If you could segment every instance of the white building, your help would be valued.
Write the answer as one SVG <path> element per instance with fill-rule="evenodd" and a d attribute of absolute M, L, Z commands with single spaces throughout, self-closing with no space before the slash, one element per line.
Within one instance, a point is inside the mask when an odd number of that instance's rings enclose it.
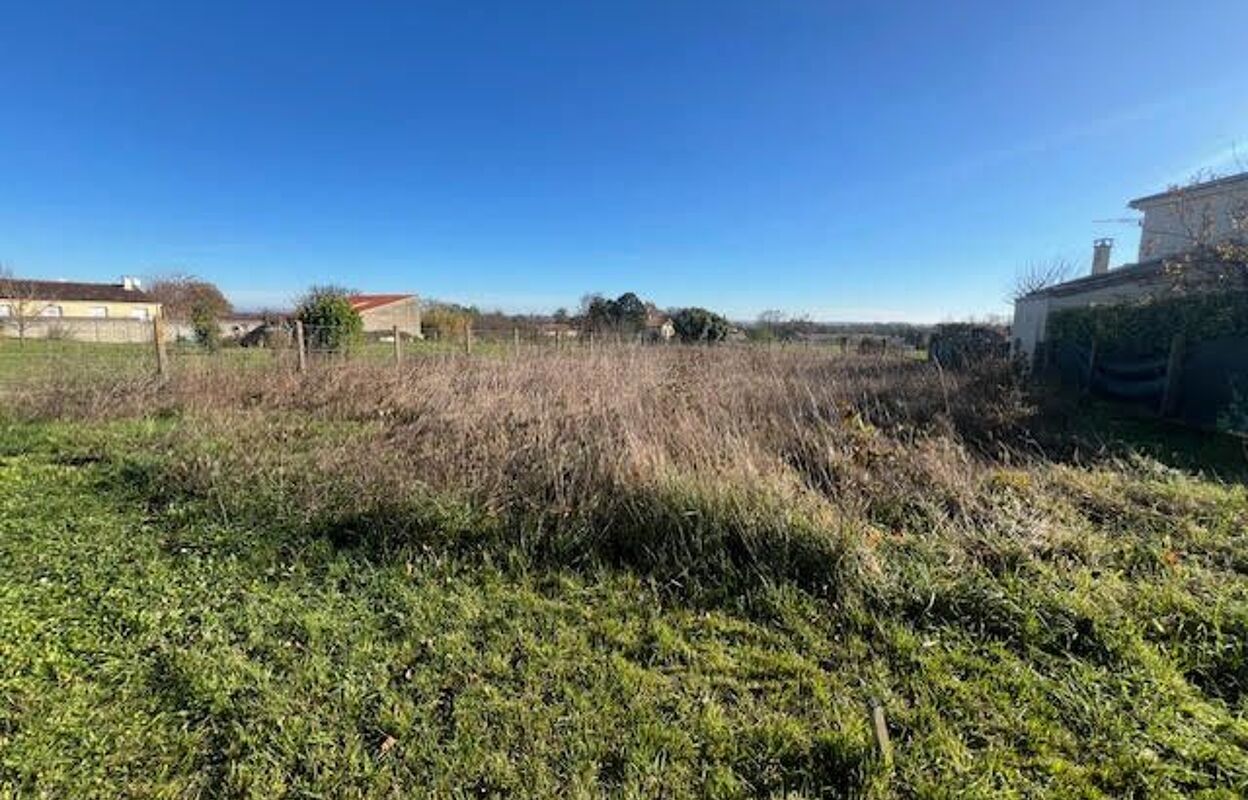
<path fill-rule="evenodd" d="M 1214 245 L 1228 240 L 1248 238 L 1248 171 L 1239 174 L 1143 197 L 1129 202 L 1130 208 L 1143 212 L 1139 257 L 1140 261 L 1177 255 L 1201 245 Z"/>
<path fill-rule="evenodd" d="M 1248 172 L 1132 200 L 1129 207 L 1144 212 L 1138 262 L 1111 269 L 1109 263 L 1112 240 L 1102 239 L 1095 242 L 1090 275 L 1036 291 L 1016 300 L 1011 334 L 1015 353 L 1031 359 L 1038 344 L 1045 341 L 1048 317 L 1051 312 L 1065 308 L 1115 304 L 1160 295 L 1171 285 L 1166 268 L 1166 260 L 1199 247 L 1216 245 L 1232 241 L 1248 241 L 1248 176 Z"/>

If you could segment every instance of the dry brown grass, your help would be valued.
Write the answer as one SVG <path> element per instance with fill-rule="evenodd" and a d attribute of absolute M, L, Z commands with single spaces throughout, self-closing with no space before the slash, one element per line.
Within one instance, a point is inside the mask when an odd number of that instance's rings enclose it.
<path fill-rule="evenodd" d="M 297 375 L 290 370 L 184 369 L 167 382 L 125 379 L 31 383 L 9 410 L 22 417 L 89 422 L 15 427 L 10 442 L 46 428 L 55 459 L 83 459 L 101 485 L 124 493 L 126 510 L 153 520 L 149 534 L 187 563 L 158 571 L 198 584 L 213 563 L 243 570 L 226 605 L 255 593 L 264 607 L 284 574 L 298 574 L 317 590 L 351 598 L 359 615 L 341 617 L 344 629 L 403 605 L 394 592 L 367 589 L 378 575 L 398 585 L 489 576 L 555 593 L 562 582 L 606 587 L 615 602 L 644 596 L 649 616 L 679 608 L 697 639 L 712 614 L 744 620 L 785 644 L 764 661 L 715 655 L 705 664 L 647 661 L 659 686 L 721 687 L 726 707 L 767 706 L 779 687 L 813 686 L 808 677 L 836 681 L 820 700 L 802 693 L 797 709 L 837 708 L 836 715 L 783 723 L 801 747 L 777 748 L 757 720 L 725 739 L 746 753 L 735 768 L 755 786 L 771 786 L 753 765 L 784 762 L 793 784 L 862 785 L 870 751 L 865 727 L 856 727 L 868 695 L 884 702 L 897 750 L 896 795 L 1013 793 L 1040 796 L 1242 795 L 1248 783 L 1246 638 L 1248 627 L 1248 498 L 1242 485 L 1181 471 L 1147 457 L 1050 460 L 1035 443 L 1032 430 L 1044 430 L 1005 363 L 951 375 L 919 362 L 813 351 L 674 348 L 412 360 L 405 368 L 348 361 Z M 43 576 L 47 543 L 76 532 L 52 511 L 27 561 Z M 410 623 L 386 625 L 362 651 L 370 693 L 377 674 L 370 654 Z M 550 686 L 574 684 L 583 667 L 559 652 Z M 90 546 L 93 529 L 85 528 L 63 573 L 78 581 L 78 546 Z M 590 611 L 569 604 L 565 624 L 583 634 Z M 461 597 L 437 596 L 434 629 Z M 589 703 L 590 716 L 628 706 L 617 698 Z M 662 707 L 663 724 L 683 729 L 702 712 L 679 718 Z M 524 714 L 550 695 L 536 693 L 510 704 Z M 396 675 L 410 671 L 412 644 L 391 664 Z M 1056 428 L 1045 444 L 1083 451 Z M 787 667 L 799 652 L 809 659 L 804 678 Z M 281 730 L 290 715 L 280 703 L 271 713 Z M 441 679 L 445 661 L 419 668 Z M 506 695 L 509 678 L 487 687 Z"/>
<path fill-rule="evenodd" d="M 172 446 L 192 449 L 170 481 L 243 507 L 252 503 L 266 515 L 281 507 L 293 523 L 323 527 L 341 539 L 404 543 L 456 529 L 428 503 L 454 501 L 480 515 L 471 525 L 564 563 L 603 557 L 660 571 L 668 579 L 792 578 L 807 586 L 828 586 L 827 563 L 860 553 L 861 532 L 933 525 L 974 510 L 983 457 L 1009 453 L 1025 412 L 1007 365 L 989 365 L 975 374 L 950 374 L 905 358 L 845 356 L 818 351 L 670 348 L 660 350 L 623 348 L 503 359 L 447 357 L 415 360 L 399 371 L 392 365 L 338 363 L 307 372 L 199 369 L 159 382 L 148 379 L 68 385 L 51 383 L 24 395 L 22 409 L 27 415 L 61 417 L 178 414 Z M 855 529 L 852 548 L 842 533 Z"/>

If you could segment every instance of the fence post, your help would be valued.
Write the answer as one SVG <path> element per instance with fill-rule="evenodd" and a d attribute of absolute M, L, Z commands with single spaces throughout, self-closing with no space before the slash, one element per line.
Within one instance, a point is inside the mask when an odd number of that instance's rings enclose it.
<path fill-rule="evenodd" d="M 1159 412 L 1163 417 L 1172 415 L 1177 408 L 1179 397 L 1179 383 L 1181 375 L 1185 348 L 1185 337 L 1183 333 L 1178 333 L 1172 338 L 1167 363 L 1165 377 L 1165 383 Z"/>
<path fill-rule="evenodd" d="M 305 344 L 304 325 L 301 320 L 295 320 L 295 341 L 297 352 L 297 371 L 301 373 L 306 372 L 306 351 Z"/>
<path fill-rule="evenodd" d="M 164 377 L 168 373 L 167 354 L 164 339 L 163 319 L 159 316 L 153 317 L 153 340 L 155 348 L 157 368 L 157 374 Z"/>
<path fill-rule="evenodd" d="M 401 352 L 401 346 L 400 333 L 398 325 L 392 326 L 393 342 L 393 353 L 396 366 L 400 365 L 402 357 Z"/>
<path fill-rule="evenodd" d="M 1096 362 L 1098 346 L 1097 340 L 1093 339 L 1091 343 L 1086 371 L 1086 375 L 1083 388 L 1085 394 L 1091 392 Z"/>
<path fill-rule="evenodd" d="M 465 323 L 464 336 L 465 354 L 472 354 L 473 335 L 471 323 Z"/>
<path fill-rule="evenodd" d="M 513 327 L 513 347 L 515 355 L 518 356 L 520 352 L 520 333 L 518 327 Z"/>

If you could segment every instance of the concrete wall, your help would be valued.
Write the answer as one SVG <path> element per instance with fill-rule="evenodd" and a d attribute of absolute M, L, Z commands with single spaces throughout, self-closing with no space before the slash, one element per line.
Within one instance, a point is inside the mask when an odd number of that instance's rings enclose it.
<path fill-rule="evenodd" d="M 365 332 L 381 332 L 390 331 L 394 326 L 398 326 L 400 332 L 416 338 L 422 338 L 420 303 L 418 298 L 410 297 L 376 308 L 361 312 Z"/>
<path fill-rule="evenodd" d="M 91 343 L 150 343 L 153 339 L 153 322 L 118 318 L 66 318 L 35 318 L 26 320 L 24 330 L 13 319 L 0 319 L 0 335 L 10 338 L 43 339 L 55 339 Z"/>
<path fill-rule="evenodd" d="M 1138 201 L 1135 206 L 1144 212 L 1139 253 L 1140 261 L 1177 255 L 1200 245 L 1212 245 L 1234 238 L 1248 239 L 1248 179 L 1206 189 L 1196 187 L 1152 200 Z"/>

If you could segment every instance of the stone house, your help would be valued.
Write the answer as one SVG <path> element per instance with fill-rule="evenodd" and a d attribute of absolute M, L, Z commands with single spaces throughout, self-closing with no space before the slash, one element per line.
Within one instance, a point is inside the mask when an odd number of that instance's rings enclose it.
<path fill-rule="evenodd" d="M 1248 243 L 1248 172 L 1131 200 L 1129 207 L 1144 213 L 1137 262 L 1110 269 L 1112 239 L 1098 239 L 1094 244 L 1090 274 L 1035 291 L 1015 300 L 1011 337 L 1015 353 L 1031 360 L 1039 344 L 1045 341 L 1049 315 L 1054 311 L 1066 308 L 1117 304 L 1156 297 L 1175 288 L 1173 264 L 1200 251 L 1214 251 L 1223 246 Z M 1216 290 L 1219 282 L 1209 281 L 1198 287 L 1200 291 Z"/>

